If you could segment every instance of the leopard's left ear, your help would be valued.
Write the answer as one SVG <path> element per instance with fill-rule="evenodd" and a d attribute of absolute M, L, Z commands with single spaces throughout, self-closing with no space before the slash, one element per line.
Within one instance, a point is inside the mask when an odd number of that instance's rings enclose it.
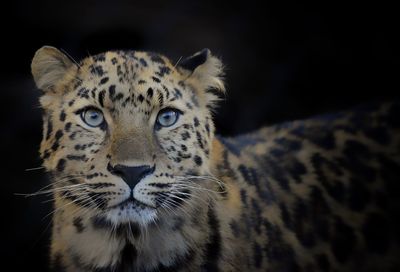
<path fill-rule="evenodd" d="M 196 86 L 210 94 L 209 100 L 212 102 L 212 100 L 218 100 L 219 96 L 225 92 L 225 88 L 223 80 L 223 66 L 221 61 L 216 57 L 212 55 L 209 49 L 204 49 L 191 56 L 179 62 L 178 66 L 183 69 L 190 73 L 188 80 L 191 81 L 193 80 L 196 81 Z"/>

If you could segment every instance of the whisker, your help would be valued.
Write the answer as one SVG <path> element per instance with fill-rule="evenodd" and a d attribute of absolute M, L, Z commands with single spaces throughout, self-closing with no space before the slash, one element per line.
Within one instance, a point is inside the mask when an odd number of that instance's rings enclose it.
<path fill-rule="evenodd" d="M 196 183 L 194 183 L 190 182 L 189 184 L 185 183 L 175 183 L 173 186 L 173 188 L 178 188 L 176 187 L 183 188 L 188 188 L 200 191 L 203 191 L 216 194 L 221 194 L 227 192 L 225 191 L 217 191 L 210 189 L 202 187 Z"/>
<path fill-rule="evenodd" d="M 51 182 L 43 187 L 36 192 L 39 192 L 43 190 L 49 188 L 47 187 L 55 186 L 55 185 L 60 183 L 63 182 L 67 182 L 67 179 L 70 178 L 71 180 L 79 177 L 83 177 L 85 175 L 66 175 L 66 176 L 59 178 L 52 182 Z"/>
<path fill-rule="evenodd" d="M 46 168 L 43 166 L 39 167 L 37 167 L 29 168 L 25 169 L 25 171 L 34 171 Z"/>
<path fill-rule="evenodd" d="M 71 201 L 60 207 L 59 207 L 46 215 L 43 219 L 43 220 L 59 211 L 64 209 L 68 206 L 76 203 L 77 202 L 82 201 L 86 201 L 90 198 L 87 196 L 86 197 L 80 198 L 74 199 L 76 200 Z"/>
<path fill-rule="evenodd" d="M 56 192 L 68 191 L 71 189 L 83 189 L 87 188 L 86 184 L 73 184 L 75 185 L 70 185 L 61 187 L 57 187 L 52 189 L 44 190 L 40 190 L 34 193 L 27 193 L 29 194 L 23 193 L 15 193 L 15 195 L 29 197 L 46 194 L 52 194 Z M 83 188 L 78 188 L 81 187 Z"/>
<path fill-rule="evenodd" d="M 212 175 L 202 176 L 198 176 L 189 175 L 185 176 L 174 176 L 179 180 L 203 180 L 212 181 L 216 182 L 218 186 L 222 189 L 225 189 L 225 185 L 224 182 Z"/>
<path fill-rule="evenodd" d="M 203 202 L 203 203 L 208 205 L 209 203 L 207 202 L 202 198 L 195 194 L 183 192 L 178 190 L 174 191 L 171 191 L 171 193 L 178 197 L 179 196 L 188 196 L 193 197 Z M 208 197 L 211 198 L 210 195 L 207 194 Z"/>
<path fill-rule="evenodd" d="M 180 57 L 176 63 L 173 67 L 174 68 L 176 68 L 181 60 L 182 60 L 183 57 L 181 55 Z"/>
<path fill-rule="evenodd" d="M 65 50 L 61 48 L 60 50 L 66 55 L 79 67 L 81 67 L 81 66 L 69 53 Z"/>
<path fill-rule="evenodd" d="M 166 199 L 166 203 L 170 203 L 168 204 L 173 208 L 171 209 L 176 210 L 176 208 L 177 208 L 183 212 L 188 217 L 190 217 L 190 215 L 186 210 L 182 208 L 183 207 L 179 205 L 179 201 L 178 203 L 174 198 L 173 200 L 170 196 L 170 198 Z M 174 212 L 175 215 L 178 215 L 176 214 L 178 213 Z M 189 205 L 190 207 L 190 204 Z"/>

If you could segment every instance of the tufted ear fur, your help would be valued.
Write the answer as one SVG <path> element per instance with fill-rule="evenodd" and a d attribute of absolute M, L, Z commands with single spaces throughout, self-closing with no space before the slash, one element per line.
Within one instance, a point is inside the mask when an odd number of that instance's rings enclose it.
<path fill-rule="evenodd" d="M 56 48 L 48 46 L 44 46 L 36 51 L 31 64 L 31 68 L 34 80 L 38 88 L 42 90 L 45 94 L 49 90 L 59 81 L 64 77 L 67 71 L 71 67 L 75 65 L 69 58 Z"/>
<path fill-rule="evenodd" d="M 188 82 L 192 82 L 193 84 L 206 92 L 208 100 L 208 104 L 212 104 L 219 99 L 221 95 L 225 92 L 225 88 L 222 77 L 223 77 L 223 67 L 222 63 L 219 59 L 212 55 L 209 49 L 204 49 L 183 60 L 179 63 L 179 67 L 184 70 L 190 73 L 187 79 Z"/>

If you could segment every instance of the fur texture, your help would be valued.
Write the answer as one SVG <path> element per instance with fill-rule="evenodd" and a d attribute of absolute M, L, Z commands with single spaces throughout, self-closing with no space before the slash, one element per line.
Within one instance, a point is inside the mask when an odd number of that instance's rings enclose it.
<path fill-rule="evenodd" d="M 41 99 L 44 129 L 40 152 L 44 165 L 52 175 L 54 200 L 53 237 L 51 243 L 51 263 L 54 271 L 355 271 L 388 271 L 398 268 L 398 219 L 398 183 L 396 179 L 400 163 L 399 104 L 393 103 L 278 125 L 234 138 L 215 137 L 211 113 L 224 89 L 222 63 L 206 49 L 177 64 L 162 55 L 147 52 L 125 51 L 108 52 L 87 58 L 76 65 L 54 47 L 44 47 L 37 52 L 32 63 L 32 72 L 37 85 L 43 92 Z M 131 185 L 114 168 L 121 165 L 137 172 L 142 167 L 154 170 Z M 160 126 L 160 113 L 170 110 L 179 117 L 171 126 Z M 100 126 L 89 126 L 86 116 L 104 119 Z"/>

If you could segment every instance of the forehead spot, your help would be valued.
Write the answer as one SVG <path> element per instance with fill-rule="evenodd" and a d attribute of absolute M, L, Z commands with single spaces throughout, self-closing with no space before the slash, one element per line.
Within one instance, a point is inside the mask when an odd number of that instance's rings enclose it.
<path fill-rule="evenodd" d="M 166 66 L 162 66 L 159 68 L 159 72 L 156 72 L 157 75 L 161 77 L 164 77 L 165 74 L 169 75 L 171 70 L 170 69 L 170 68 Z"/>
<path fill-rule="evenodd" d="M 175 88 L 174 87 L 175 95 L 174 93 L 175 98 L 182 98 L 182 93 L 179 89 Z"/>
<path fill-rule="evenodd" d="M 158 54 L 152 53 L 148 53 L 149 56 L 152 61 L 157 63 L 164 64 L 165 64 L 165 62 Z"/>
<path fill-rule="evenodd" d="M 104 62 L 106 60 L 105 55 L 105 53 L 102 53 L 98 54 L 94 56 L 93 55 L 93 60 L 96 62 Z"/>
<path fill-rule="evenodd" d="M 110 85 L 109 88 L 108 92 L 109 90 L 109 95 L 110 99 L 114 99 L 113 98 L 115 94 L 115 90 L 116 86 L 114 85 Z"/>
<path fill-rule="evenodd" d="M 101 91 L 100 92 L 98 98 L 99 104 L 102 106 L 100 107 L 104 107 L 104 102 L 105 92 L 107 91 L 103 90 Z"/>
<path fill-rule="evenodd" d="M 141 102 L 141 104 L 144 100 L 144 98 L 142 94 L 141 93 L 138 97 L 139 102 Z"/>
<path fill-rule="evenodd" d="M 102 76 L 104 75 L 104 71 L 102 67 L 103 66 L 95 65 L 91 65 L 89 66 L 90 72 L 94 75 Z"/>
<path fill-rule="evenodd" d="M 120 100 L 124 97 L 123 93 L 118 93 L 116 97 L 115 96 L 115 100 Z"/>
<path fill-rule="evenodd" d="M 148 98 L 152 98 L 153 96 L 153 90 L 154 89 L 150 88 L 147 90 L 147 94 Z"/>
<path fill-rule="evenodd" d="M 100 85 L 103 85 L 109 81 L 109 78 L 107 77 L 105 77 L 100 80 Z"/>
<path fill-rule="evenodd" d="M 148 65 L 146 61 L 147 60 L 145 60 L 142 58 L 140 58 L 140 63 L 145 67 L 149 66 Z"/>

